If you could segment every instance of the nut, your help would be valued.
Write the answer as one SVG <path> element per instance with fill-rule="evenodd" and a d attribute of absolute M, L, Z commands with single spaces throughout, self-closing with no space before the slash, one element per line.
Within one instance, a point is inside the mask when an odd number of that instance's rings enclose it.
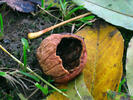
<path fill-rule="evenodd" d="M 41 67 L 46 75 L 49 75 L 53 77 L 55 81 L 55 82 L 60 83 L 65 83 L 72 79 L 76 76 L 82 71 L 85 64 L 87 60 L 87 54 L 85 45 L 84 41 L 80 36 L 69 34 L 53 34 L 48 37 L 44 39 L 40 45 L 40 46 L 37 50 L 37 57 Z"/>

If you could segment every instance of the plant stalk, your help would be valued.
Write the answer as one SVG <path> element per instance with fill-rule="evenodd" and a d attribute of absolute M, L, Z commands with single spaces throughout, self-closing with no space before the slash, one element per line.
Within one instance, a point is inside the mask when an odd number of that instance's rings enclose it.
<path fill-rule="evenodd" d="M 65 96 L 69 98 L 67 94 L 64 93 L 60 90 L 48 82 L 39 75 L 37 74 L 33 71 L 32 72 L 32 68 L 31 70 L 29 66 L 26 67 L 27 71 L 29 71 L 30 72 L 37 77 L 46 84 L 51 87 L 58 92 Z M 13 59 L 19 64 L 20 64 L 21 68 L 23 66 L 24 68 L 24 64 L 15 57 L 10 53 L 1 45 L 0 44 L 0 48 L 5 52 Z"/>
<path fill-rule="evenodd" d="M 76 17 L 70 19 L 62 22 L 60 23 L 45 29 L 37 32 L 32 33 L 28 33 L 28 38 L 30 39 L 34 39 L 40 36 L 49 31 L 53 29 L 61 26 L 65 24 L 73 21 L 84 17 L 91 14 L 90 12 L 83 14 Z"/>

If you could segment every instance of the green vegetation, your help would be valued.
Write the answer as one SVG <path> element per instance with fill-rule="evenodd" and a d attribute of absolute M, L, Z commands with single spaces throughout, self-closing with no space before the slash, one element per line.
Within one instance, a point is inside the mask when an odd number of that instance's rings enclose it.
<path fill-rule="evenodd" d="M 124 85 L 126 81 L 125 77 L 121 82 L 120 82 L 118 91 L 119 93 L 122 92 L 121 87 L 122 89 L 122 85 Z"/>
<path fill-rule="evenodd" d="M 45 0 L 41 0 L 41 7 L 44 8 L 45 8 L 45 4 L 44 6 Z"/>
<path fill-rule="evenodd" d="M 0 40 L 3 38 L 4 34 L 3 21 L 2 15 L 0 13 L 0 31 L 1 29 L 0 34 Z"/>
<path fill-rule="evenodd" d="M 72 13 L 73 14 L 77 11 L 85 8 L 82 7 L 84 6 L 80 6 L 76 7 L 74 5 L 70 6 L 70 3 L 65 0 L 59 0 L 60 2 L 60 8 L 61 14 L 65 21 L 66 20 L 67 20 L 71 18 L 72 17 Z"/>
<path fill-rule="evenodd" d="M 45 95 L 49 94 L 48 93 L 48 86 L 46 85 L 44 85 L 44 87 L 39 84 L 40 83 L 35 83 L 35 86 L 40 89 L 43 93 Z"/>
<path fill-rule="evenodd" d="M 23 55 L 24 67 L 24 71 L 26 71 L 27 61 L 27 52 L 26 54 L 27 51 L 30 52 L 28 41 L 24 38 L 22 38 L 21 41 L 23 45 Z"/>

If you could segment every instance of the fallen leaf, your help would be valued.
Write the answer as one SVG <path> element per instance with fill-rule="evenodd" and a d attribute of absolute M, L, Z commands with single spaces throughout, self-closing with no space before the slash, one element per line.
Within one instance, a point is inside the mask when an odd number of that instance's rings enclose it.
<path fill-rule="evenodd" d="M 78 32 L 76 34 L 83 37 L 86 44 L 87 52 L 87 63 L 83 71 L 85 82 L 88 88 L 95 100 L 107 100 L 107 90 L 110 89 L 113 91 L 117 91 L 117 88 L 118 90 L 120 80 L 121 80 L 123 68 L 122 67 L 123 46 L 124 45 L 122 36 L 121 35 L 119 31 L 114 27 L 110 25 L 104 24 L 100 24 L 100 26 L 94 28 L 88 27 L 86 27 Z"/>
<path fill-rule="evenodd" d="M 76 79 L 72 81 L 65 85 L 61 85 L 57 88 L 63 89 L 64 87 L 66 89 L 67 88 L 66 94 L 69 96 L 69 99 L 60 94 L 61 93 L 55 92 L 51 94 L 51 95 L 47 97 L 47 100 L 93 100 L 93 99 L 90 93 L 89 93 L 87 88 L 84 82 L 84 78 L 83 74 L 80 74 Z"/>
<path fill-rule="evenodd" d="M 90 11 L 95 14 L 112 24 L 119 26 L 121 26 L 128 29 L 133 30 L 133 11 L 132 7 L 133 5 L 133 1 L 131 0 L 121 0 L 123 1 L 119 0 L 101 0 L 103 1 L 99 0 L 71 0 L 74 2 L 79 5 L 82 5 L 83 6 Z"/>
<path fill-rule="evenodd" d="M 126 66 L 126 71 L 127 85 L 129 90 L 129 94 L 133 96 L 133 37 L 130 41 L 127 51 L 127 55 Z"/>

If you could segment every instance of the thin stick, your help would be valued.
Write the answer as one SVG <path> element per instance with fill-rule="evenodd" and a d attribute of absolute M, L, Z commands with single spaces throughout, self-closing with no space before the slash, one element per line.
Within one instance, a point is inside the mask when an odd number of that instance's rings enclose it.
<path fill-rule="evenodd" d="M 55 25 L 45 29 L 38 32 L 30 33 L 28 33 L 28 37 L 29 39 L 33 39 L 38 37 L 49 31 L 53 29 L 61 26 L 72 21 L 76 20 L 91 14 L 90 12 L 86 13 L 81 15 L 68 20 L 67 20 Z"/>
<path fill-rule="evenodd" d="M 75 33 L 76 33 L 88 23 L 85 23 L 79 27 L 76 31 Z M 94 19 L 87 22 L 90 22 L 91 23 L 96 21 L 97 19 L 96 18 Z"/>
<path fill-rule="evenodd" d="M 30 72 L 37 77 L 46 84 L 54 89 L 58 92 L 67 97 L 68 97 L 68 95 L 64 93 L 60 90 L 45 80 L 39 75 L 37 74 L 33 71 L 32 72 L 32 68 L 31 70 L 29 66 L 26 67 L 27 71 L 29 71 Z M 24 67 L 24 64 L 15 57 L 10 53 L 1 45 L 0 44 L 0 48 L 5 52 L 13 59 L 22 66 Z"/>
<path fill-rule="evenodd" d="M 53 15 L 49 12 L 43 8 L 38 5 L 39 8 L 46 13 L 58 20 L 62 21 L 64 20 L 62 20 L 57 17 Z"/>

